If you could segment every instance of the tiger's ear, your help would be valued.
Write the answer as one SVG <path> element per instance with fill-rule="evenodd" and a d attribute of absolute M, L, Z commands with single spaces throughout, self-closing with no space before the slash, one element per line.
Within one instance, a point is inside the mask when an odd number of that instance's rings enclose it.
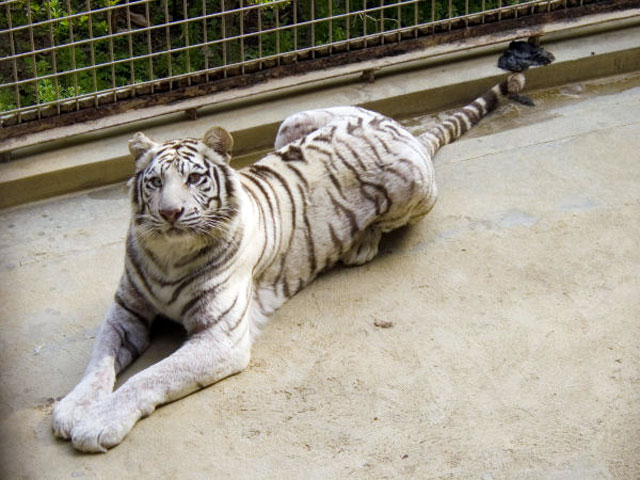
<path fill-rule="evenodd" d="M 225 156 L 230 157 L 234 142 L 232 136 L 223 127 L 214 126 L 207 131 L 202 138 L 202 142 L 217 153 Z"/>
<path fill-rule="evenodd" d="M 140 171 L 149 163 L 149 158 L 144 154 L 158 144 L 140 132 L 138 132 L 129 140 L 128 144 L 129 150 L 135 160 L 136 171 Z"/>

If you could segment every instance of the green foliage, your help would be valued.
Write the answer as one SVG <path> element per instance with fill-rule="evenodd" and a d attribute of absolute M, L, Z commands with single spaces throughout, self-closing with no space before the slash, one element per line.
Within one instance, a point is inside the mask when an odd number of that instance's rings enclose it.
<path fill-rule="evenodd" d="M 0 31 L 33 23 L 34 28 L 15 31 L 12 36 L 17 55 L 24 54 L 14 62 L 0 61 L 0 83 L 6 84 L 18 80 L 34 79 L 19 86 L 20 106 L 28 106 L 139 83 L 260 59 L 278 54 L 311 48 L 360 37 L 366 34 L 381 33 L 435 20 L 458 16 L 498 6 L 498 0 L 454 0 L 450 9 L 448 0 L 425 1 L 397 7 L 395 0 L 369 1 L 359 0 L 350 0 L 348 12 L 345 0 L 286 1 L 266 0 L 188 0 L 186 10 L 182 0 L 156 0 L 127 7 L 125 0 L 90 0 L 90 11 L 87 0 L 19 0 L 0 8 Z M 17 108 L 15 87 L 0 88 L 0 112 Z M 0 44 L 0 59 L 9 56 L 10 35 L 5 33 Z M 186 23 L 147 30 L 147 17 L 152 25 L 162 25 L 185 19 L 194 19 Z M 514 4 L 524 0 L 503 0 L 502 5 Z M 109 6 L 121 6 L 107 12 L 102 9 Z M 199 17 L 209 15 L 206 22 Z M 253 7 L 243 11 L 239 7 Z"/>

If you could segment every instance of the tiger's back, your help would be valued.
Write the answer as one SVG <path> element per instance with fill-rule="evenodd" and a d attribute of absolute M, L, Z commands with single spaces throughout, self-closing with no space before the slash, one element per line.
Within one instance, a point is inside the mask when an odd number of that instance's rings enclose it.
<path fill-rule="evenodd" d="M 256 270 L 256 284 L 259 300 L 267 313 L 304 287 L 320 272 L 340 261 L 350 265 L 366 263 L 376 255 L 381 233 L 397 228 L 426 214 L 435 205 L 436 189 L 430 156 L 424 144 L 396 122 L 380 114 L 355 107 L 336 108 L 305 112 L 285 120 L 276 139 L 276 145 L 285 144 L 280 149 L 241 172 L 244 187 L 262 208 L 261 215 L 264 219 L 264 250 Z M 279 225 L 278 229 L 271 231 L 267 225 Z"/>

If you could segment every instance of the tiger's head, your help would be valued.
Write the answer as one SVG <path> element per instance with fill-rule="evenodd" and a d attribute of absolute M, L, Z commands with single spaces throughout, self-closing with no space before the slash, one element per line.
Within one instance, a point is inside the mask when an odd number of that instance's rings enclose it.
<path fill-rule="evenodd" d="M 221 235 L 238 214 L 237 192 L 240 187 L 238 177 L 229 164 L 233 141 L 231 135 L 221 127 L 212 127 L 200 140 L 191 138 L 158 143 L 138 132 L 129 140 L 129 149 L 135 160 L 135 174 L 130 183 L 130 190 L 133 213 L 133 227 L 142 237 L 184 240 L 188 237 L 205 239 Z"/>

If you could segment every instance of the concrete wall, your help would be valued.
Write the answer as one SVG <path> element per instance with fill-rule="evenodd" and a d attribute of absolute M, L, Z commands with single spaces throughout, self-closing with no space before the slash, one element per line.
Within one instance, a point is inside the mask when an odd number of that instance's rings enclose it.
<path fill-rule="evenodd" d="M 374 84 L 360 79 L 360 72 L 376 64 L 361 64 L 358 71 L 341 77 L 322 72 L 314 74 L 315 81 L 307 80 L 308 85 L 296 88 L 291 86 L 274 92 L 265 86 L 252 89 L 249 97 L 233 92 L 233 101 L 225 102 L 221 99 L 217 107 L 204 111 L 205 115 L 195 120 L 186 120 L 184 114 L 163 116 L 157 119 L 77 136 L 16 152 L 16 161 L 0 164 L 0 208 L 92 187 L 123 181 L 132 173 L 132 167 L 127 148 L 127 139 L 138 129 L 158 140 L 201 135 L 212 125 L 221 125 L 233 134 L 236 141 L 236 165 L 243 165 L 255 157 L 255 152 L 270 148 L 278 125 L 287 115 L 306 109 L 337 105 L 359 105 L 396 117 L 438 111 L 467 102 L 505 74 L 496 67 L 497 58 L 507 43 L 498 43 L 488 47 L 481 47 L 425 59 L 415 59 L 415 54 L 408 58 L 385 59 L 384 66 L 377 71 Z M 543 38 L 544 46 L 555 54 L 557 61 L 548 67 L 530 70 L 527 76 L 529 90 L 640 70 L 639 16 L 571 31 L 558 31 Z M 323 81 L 323 75 L 331 79 Z"/>

